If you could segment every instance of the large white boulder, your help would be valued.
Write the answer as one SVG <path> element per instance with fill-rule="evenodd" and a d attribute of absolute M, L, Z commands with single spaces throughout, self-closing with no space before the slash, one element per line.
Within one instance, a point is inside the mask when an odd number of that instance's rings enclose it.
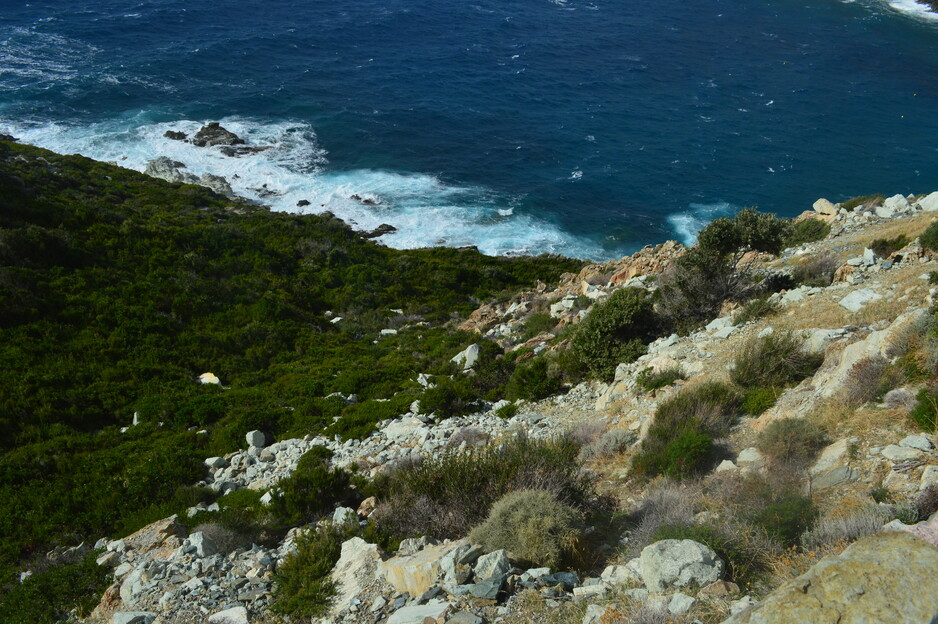
<path fill-rule="evenodd" d="M 643 549 L 641 556 L 642 578 L 648 590 L 654 593 L 664 593 L 673 589 L 679 589 L 691 586 L 705 586 L 721 578 L 725 569 L 724 562 L 706 545 L 690 540 L 679 540 L 669 539 L 656 542 Z"/>

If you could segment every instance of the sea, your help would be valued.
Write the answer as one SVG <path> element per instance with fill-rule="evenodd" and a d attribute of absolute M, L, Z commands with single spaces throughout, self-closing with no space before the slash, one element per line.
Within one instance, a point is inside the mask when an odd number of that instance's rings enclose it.
<path fill-rule="evenodd" d="M 938 190 L 938 16 L 913 0 L 149 0 L 0 0 L 0 131 L 62 153 L 77 153 L 143 172 L 148 161 L 166 155 L 194 174 L 224 175 L 237 193 L 284 212 L 332 212 L 363 231 L 388 223 L 397 229 L 378 240 L 389 247 L 474 246 L 491 255 L 554 253 L 596 260 L 616 258 L 670 238 L 690 243 L 704 223 L 747 206 L 793 218 L 822 196 L 834 201 L 865 194 L 923 193 Z M 191 134 L 213 120 L 264 150 L 238 157 L 163 136 L 169 130 Z"/>

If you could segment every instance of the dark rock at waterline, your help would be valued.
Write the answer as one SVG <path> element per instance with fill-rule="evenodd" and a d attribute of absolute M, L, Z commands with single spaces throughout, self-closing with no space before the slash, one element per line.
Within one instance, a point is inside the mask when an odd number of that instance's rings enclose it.
<path fill-rule="evenodd" d="M 187 139 L 188 135 L 184 132 L 179 131 L 167 130 L 163 136 L 170 139 L 174 140 L 183 141 Z"/>
<path fill-rule="evenodd" d="M 389 234 L 397 231 L 397 228 L 389 224 L 382 224 L 373 230 L 369 231 L 361 232 L 362 238 L 370 239 L 377 238 L 386 234 Z"/>
<path fill-rule="evenodd" d="M 225 146 L 220 148 L 220 151 L 225 155 L 231 157 L 237 157 L 262 152 L 270 149 L 274 146 L 253 146 L 239 145 L 237 146 Z"/>
<path fill-rule="evenodd" d="M 282 193 L 278 191 L 268 188 L 266 183 L 259 187 L 255 187 L 248 189 L 257 193 L 259 197 L 264 198 L 273 197 L 282 195 Z"/>
<path fill-rule="evenodd" d="M 378 200 L 371 198 L 364 198 L 357 194 L 354 194 L 349 197 L 353 200 L 358 201 L 364 205 L 373 206 L 379 205 L 380 202 Z"/>
<path fill-rule="evenodd" d="M 17 138 L 7 134 L 0 133 L 0 141 L 17 142 L 19 142 Z"/>
<path fill-rule="evenodd" d="M 296 204 L 297 207 L 304 207 L 310 205 L 311 203 L 310 201 L 303 199 L 304 200 L 299 200 Z"/>
<path fill-rule="evenodd" d="M 192 139 L 193 144 L 200 147 L 209 147 L 219 145 L 224 145 L 228 146 L 235 145 L 242 145 L 246 142 L 234 133 L 224 128 L 217 122 L 211 122 L 201 128 Z"/>

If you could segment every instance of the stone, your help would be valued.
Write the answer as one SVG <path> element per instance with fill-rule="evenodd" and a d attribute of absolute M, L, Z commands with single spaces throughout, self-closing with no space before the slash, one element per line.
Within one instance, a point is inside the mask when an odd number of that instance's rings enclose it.
<path fill-rule="evenodd" d="M 823 215 L 835 215 L 837 212 L 837 207 L 828 200 L 824 198 L 821 198 L 813 203 L 813 210 L 817 213 Z"/>
<path fill-rule="evenodd" d="M 398 555 L 412 555 L 429 546 L 433 546 L 440 543 L 434 538 L 426 536 L 423 536 L 419 538 L 409 538 L 402 541 L 401 542 L 397 552 Z"/>
<path fill-rule="evenodd" d="M 934 212 L 938 211 L 938 191 L 936 191 L 919 200 L 918 203 L 924 212 Z"/>
<path fill-rule="evenodd" d="M 697 601 L 695 598 L 679 592 L 671 596 L 667 606 L 669 612 L 675 615 L 682 615 L 688 612 L 696 605 Z"/>
<path fill-rule="evenodd" d="M 717 330 L 713 332 L 712 336 L 717 339 L 726 339 L 736 331 L 736 327 L 726 327 Z"/>
<path fill-rule="evenodd" d="M 893 409 L 902 408 L 910 411 L 916 406 L 917 402 L 916 394 L 908 388 L 903 387 L 892 390 L 886 393 L 883 399 L 883 404 L 887 407 Z"/>
<path fill-rule="evenodd" d="M 840 555 L 825 557 L 806 573 L 782 585 L 756 606 L 731 616 L 723 624 L 787 624 L 797 622 L 817 624 L 851 624 L 887 622 L 938 622 L 938 591 L 913 591 L 938 576 L 938 549 L 904 532 L 895 532 L 866 537 L 848 546 Z"/>
<path fill-rule="evenodd" d="M 745 449 L 740 452 L 735 463 L 740 467 L 750 467 L 761 466 L 764 462 L 764 457 L 756 448 L 751 447 Z"/>
<path fill-rule="evenodd" d="M 348 608 L 354 599 L 375 581 L 382 562 L 381 555 L 377 545 L 368 543 L 358 537 L 354 537 L 342 543 L 340 558 L 333 568 L 330 574 L 336 585 L 336 595 L 332 603 L 332 612 L 338 612 Z"/>
<path fill-rule="evenodd" d="M 670 589 L 678 589 L 691 586 L 705 586 L 721 578 L 725 568 L 724 562 L 706 545 L 690 540 L 679 540 L 669 539 L 656 542 L 644 548 L 641 553 L 642 571 L 642 578 L 648 590 L 654 593 L 663 593 Z"/>
<path fill-rule="evenodd" d="M 724 460 L 716 467 L 715 471 L 717 473 L 737 470 L 739 468 L 730 460 Z"/>
<path fill-rule="evenodd" d="M 900 194 L 897 194 L 884 200 L 883 204 L 883 208 L 894 211 L 905 211 L 912 207 L 911 205 L 906 197 Z M 877 210 L 877 215 L 881 216 L 879 213 Z"/>
<path fill-rule="evenodd" d="M 474 367 L 478 360 L 480 352 L 480 346 L 477 344 L 472 344 L 451 359 L 451 361 L 461 367 L 464 371 L 472 369 Z"/>
<path fill-rule="evenodd" d="M 222 457 L 211 457 L 204 460 L 204 464 L 208 467 L 212 469 L 217 469 L 227 467 L 228 463 L 226 459 Z"/>
<path fill-rule="evenodd" d="M 250 448 L 264 448 L 266 441 L 266 437 L 263 432 L 256 430 L 246 433 L 246 440 Z"/>
<path fill-rule="evenodd" d="M 206 187 L 219 194 L 230 199 L 234 199 L 237 197 L 226 178 L 206 172 L 200 176 L 197 183 L 202 186 Z"/>
<path fill-rule="evenodd" d="M 600 605 L 592 604 L 587 606 L 584 616 L 581 624 L 599 624 L 604 618 L 607 608 Z"/>
<path fill-rule="evenodd" d="M 157 614 L 149 612 L 134 611 L 132 612 L 120 612 L 114 613 L 112 620 L 112 624 L 151 624 L 157 616 Z"/>
<path fill-rule="evenodd" d="M 855 313 L 860 311 L 864 307 L 870 303 L 880 300 L 883 296 L 870 289 L 858 289 L 845 296 L 839 301 L 839 305 L 851 312 Z"/>
<path fill-rule="evenodd" d="M 851 442 L 849 439 L 843 438 L 829 445 L 822 450 L 818 458 L 808 471 L 813 476 L 823 473 L 843 463 L 849 453 Z"/>
<path fill-rule="evenodd" d="M 380 566 L 380 572 L 388 583 L 398 592 L 407 593 L 413 596 L 419 596 L 436 584 L 442 573 L 441 561 L 446 554 L 465 544 L 462 540 L 445 544 L 427 547 L 412 555 L 398 555 L 382 562 Z"/>
<path fill-rule="evenodd" d="M 840 466 L 820 474 L 813 478 L 811 482 L 811 489 L 817 491 L 838 486 L 857 481 L 860 476 L 858 471 L 847 466 Z"/>
<path fill-rule="evenodd" d="M 221 385 L 221 381 L 217 376 L 210 372 L 202 373 L 198 378 L 200 383 L 204 385 L 207 384 Z"/>
<path fill-rule="evenodd" d="M 511 569 L 511 565 L 509 561 L 505 550 L 501 549 L 480 557 L 474 567 L 474 571 L 475 575 L 478 580 L 485 580 L 500 575 L 505 574 Z"/>
<path fill-rule="evenodd" d="M 245 607 L 239 606 L 220 611 L 208 617 L 208 624 L 249 624 L 248 614 Z"/>
<path fill-rule="evenodd" d="M 922 452 L 914 448 L 906 448 L 896 445 L 890 445 L 881 450 L 881 455 L 892 462 L 897 463 L 917 459 L 921 457 Z"/>
<path fill-rule="evenodd" d="M 359 520 L 356 511 L 347 507 L 339 507 L 334 511 L 332 519 L 335 524 L 340 525 L 355 523 Z"/>
<path fill-rule="evenodd" d="M 898 443 L 900 447 L 915 449 L 928 452 L 933 449 L 933 445 L 926 435 L 909 435 Z"/>
<path fill-rule="evenodd" d="M 698 597 L 707 598 L 720 598 L 739 593 L 739 586 L 735 583 L 722 580 L 718 580 L 702 588 L 698 593 Z"/>
<path fill-rule="evenodd" d="M 546 586 L 551 587 L 558 585 L 562 585 L 566 591 L 571 591 L 580 581 L 579 577 L 574 572 L 557 572 L 540 578 L 540 582 Z"/>
<path fill-rule="evenodd" d="M 863 261 L 866 266 L 871 266 L 875 264 L 877 259 L 877 255 L 873 250 L 869 248 L 865 248 L 863 255 Z"/>
<path fill-rule="evenodd" d="M 605 595 L 611 591 L 611 586 L 604 582 L 600 582 L 600 583 L 575 587 L 573 589 L 573 595 L 579 598 L 596 597 L 600 597 Z"/>
<path fill-rule="evenodd" d="M 432 621 L 441 620 L 453 605 L 447 601 L 440 603 L 431 603 L 424 605 L 407 606 L 397 610 L 387 619 L 387 624 L 423 624 L 428 617 Z"/>
<path fill-rule="evenodd" d="M 925 466 L 920 483 L 920 489 L 924 490 L 930 486 L 934 485 L 938 486 L 938 466 L 933 465 Z"/>
<path fill-rule="evenodd" d="M 138 569 L 134 569 L 127 575 L 121 583 L 119 592 L 121 599 L 125 605 L 132 605 L 134 601 L 134 597 L 141 591 L 142 587 L 141 578 L 143 571 Z"/>
<path fill-rule="evenodd" d="M 190 544 L 194 547 L 197 555 L 202 558 L 210 556 L 218 552 L 217 548 L 213 541 L 202 532 L 198 531 L 191 534 L 188 539 Z"/>
<path fill-rule="evenodd" d="M 465 586 L 469 594 L 476 598 L 486 600 L 495 600 L 508 574 L 499 574 L 482 581 Z"/>
<path fill-rule="evenodd" d="M 446 624 L 485 624 L 485 620 L 479 616 L 467 611 L 461 611 L 452 615 L 446 620 Z"/>
<path fill-rule="evenodd" d="M 219 145 L 223 145 L 227 146 L 244 144 L 244 141 L 236 135 L 223 127 L 217 122 L 210 122 L 199 130 L 194 136 L 191 143 L 199 147 L 209 147 Z"/>
<path fill-rule="evenodd" d="M 464 544 L 459 546 L 441 558 L 440 563 L 440 567 L 443 574 L 443 579 L 445 583 L 456 585 L 460 585 L 468 581 L 472 574 L 472 566 L 483 552 L 482 546 L 468 544 Z"/>
<path fill-rule="evenodd" d="M 607 583 L 616 584 L 623 584 L 636 582 L 641 582 L 641 577 L 626 566 L 616 565 L 610 565 L 605 568 L 601 575 L 601 579 Z"/>

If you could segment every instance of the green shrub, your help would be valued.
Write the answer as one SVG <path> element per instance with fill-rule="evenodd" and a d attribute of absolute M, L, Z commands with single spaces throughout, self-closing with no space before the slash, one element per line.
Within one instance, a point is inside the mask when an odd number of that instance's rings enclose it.
<path fill-rule="evenodd" d="M 546 312 L 535 312 L 528 316 L 524 321 L 521 339 L 523 341 L 528 340 L 540 334 L 552 332 L 557 325 L 558 320 Z"/>
<path fill-rule="evenodd" d="M 354 529 L 347 527 L 337 527 L 330 523 L 323 527 L 300 533 L 296 539 L 296 551 L 290 553 L 278 567 L 273 577 L 275 587 L 271 609 L 276 613 L 293 617 L 323 616 L 336 592 L 336 584 L 329 575 L 340 556 L 342 543 L 353 535 Z"/>
<path fill-rule="evenodd" d="M 686 375 L 680 366 L 678 365 L 663 369 L 656 372 L 649 368 L 643 369 L 636 378 L 636 383 L 644 390 L 648 392 L 672 385 L 676 380 L 686 380 Z"/>
<path fill-rule="evenodd" d="M 575 547 L 582 535 L 583 513 L 577 509 L 559 502 L 551 493 L 541 490 L 524 490 L 508 493 L 493 505 L 487 519 L 470 533 L 469 538 L 472 542 L 480 544 L 488 552 L 500 549 L 509 550 L 515 557 L 532 566 L 545 566 L 553 569 L 570 564 Z"/>
<path fill-rule="evenodd" d="M 474 408 L 477 396 L 472 390 L 470 383 L 466 378 L 460 377 L 453 379 L 442 376 L 436 378 L 434 386 L 426 390 L 420 399 L 421 410 L 425 413 L 433 413 L 442 418 L 448 418 L 470 413 Z"/>
<path fill-rule="evenodd" d="M 900 235 L 891 239 L 874 239 L 869 243 L 868 248 L 872 249 L 879 258 L 887 258 L 893 253 L 907 246 L 912 241 L 906 235 Z"/>
<path fill-rule="evenodd" d="M 515 403 L 511 403 L 502 406 L 496 410 L 495 415 L 500 418 L 505 420 L 509 419 L 513 417 L 518 413 L 519 408 Z"/>
<path fill-rule="evenodd" d="M 570 440 L 536 441 L 520 436 L 500 446 L 491 445 L 480 449 L 470 449 L 463 452 L 452 450 L 417 461 L 404 462 L 390 473 L 379 507 L 375 514 L 378 525 L 390 535 L 411 536 L 431 535 L 439 539 L 461 537 L 486 518 L 494 502 L 509 492 L 527 489 L 547 489 L 562 502 L 580 509 L 586 509 L 593 492 L 593 478 L 581 472 L 576 460 L 580 448 Z"/>
<path fill-rule="evenodd" d="M 861 208 L 870 207 L 883 204 L 882 203 L 886 198 L 880 194 L 875 194 L 871 195 L 859 196 L 845 201 L 840 204 L 840 207 L 848 211 L 853 211 L 857 208 Z"/>
<path fill-rule="evenodd" d="M 560 390 L 562 386 L 561 378 L 550 376 L 549 364 L 546 357 L 535 357 L 523 361 L 517 364 L 509 380 L 505 390 L 506 398 L 510 400 L 524 399 L 529 400 L 538 400 L 554 394 Z"/>
<path fill-rule="evenodd" d="M 648 432 L 632 462 L 633 469 L 646 476 L 662 474 L 675 478 L 682 479 L 704 471 L 713 461 L 713 438 L 726 436 L 737 420 L 740 408 L 741 398 L 735 390 L 721 383 L 708 382 L 685 389 L 659 404 Z"/>
<path fill-rule="evenodd" d="M 779 389 L 769 387 L 769 388 L 754 387 L 746 389 L 743 394 L 743 399 L 741 408 L 743 412 L 751 416 L 759 416 L 774 405 L 781 393 Z"/>
<path fill-rule="evenodd" d="M 806 262 L 797 266 L 793 269 L 792 276 L 793 286 L 828 287 L 832 282 L 835 274 L 841 263 L 835 258 L 831 256 L 817 256 L 811 258 Z"/>
<path fill-rule="evenodd" d="M 340 468 L 331 468 L 321 452 L 315 447 L 301 457 L 293 473 L 278 483 L 280 495 L 273 498 L 272 507 L 275 514 L 284 523 L 290 525 L 313 522 L 334 508 L 336 504 L 345 501 L 350 495 L 349 487 L 350 475 Z"/>
<path fill-rule="evenodd" d="M 824 239 L 829 234 L 831 229 L 829 224 L 819 219 L 812 218 L 792 223 L 785 238 L 784 246 L 789 248 Z"/>
<path fill-rule="evenodd" d="M 733 321 L 735 325 L 742 325 L 760 318 L 774 314 L 779 311 L 779 305 L 771 301 L 768 296 L 763 296 L 751 300 L 733 314 Z"/>
<path fill-rule="evenodd" d="M 613 378 L 616 366 L 620 363 L 633 361 L 646 352 L 646 345 L 653 338 L 656 328 L 656 321 L 651 301 L 646 291 L 636 288 L 621 288 L 605 300 L 595 304 L 587 317 L 578 327 L 573 339 L 573 348 L 594 376 L 607 381 Z"/>
<path fill-rule="evenodd" d="M 579 461 L 588 461 L 613 456 L 623 452 L 628 449 L 635 440 L 635 433 L 627 429 L 611 429 L 606 431 L 597 439 L 582 447 L 578 456 Z"/>
<path fill-rule="evenodd" d="M 787 493 L 765 507 L 753 517 L 753 521 L 764 529 L 770 535 L 787 545 L 796 545 L 801 534 L 808 530 L 816 518 L 818 513 L 811 498 L 800 494 L 792 493 Z"/>
<path fill-rule="evenodd" d="M 779 219 L 773 214 L 759 212 L 751 207 L 740 210 L 731 220 L 725 217 L 716 219 L 703 228 L 698 236 L 698 244 L 701 249 L 714 252 L 722 256 L 743 251 L 758 251 L 777 255 L 783 248 L 784 242 L 790 227 L 788 221 Z"/>
<path fill-rule="evenodd" d="M 731 373 L 732 380 L 743 388 L 764 387 L 785 387 L 796 383 L 814 374 L 824 359 L 819 355 L 804 351 L 804 338 L 797 333 L 786 331 L 772 333 L 767 336 L 751 340 L 745 344 L 735 360 L 735 366 Z"/>
<path fill-rule="evenodd" d="M 826 435 L 820 427 L 812 422 L 802 418 L 783 418 L 772 422 L 760 432 L 757 439 L 756 446 L 768 461 L 777 465 L 786 465 L 802 468 L 808 465 L 827 442 Z"/>
<path fill-rule="evenodd" d="M 938 251 L 938 221 L 933 223 L 920 235 L 919 240 L 923 248 L 930 251 Z"/>
<path fill-rule="evenodd" d="M 938 391 L 934 391 L 924 387 L 917 395 L 918 402 L 911 412 L 910 415 L 911 420 L 922 430 L 930 433 L 935 431 L 938 426 Z"/>
<path fill-rule="evenodd" d="M 79 559 L 50 567 L 44 570 L 37 570 L 25 581 L 5 588 L 0 597 L 0 624 L 46 624 L 70 620 L 69 613 L 74 609 L 80 617 L 87 617 L 100 600 L 101 595 L 111 582 L 111 573 L 107 567 L 97 565 L 96 558 L 100 553 L 92 552 Z"/>

